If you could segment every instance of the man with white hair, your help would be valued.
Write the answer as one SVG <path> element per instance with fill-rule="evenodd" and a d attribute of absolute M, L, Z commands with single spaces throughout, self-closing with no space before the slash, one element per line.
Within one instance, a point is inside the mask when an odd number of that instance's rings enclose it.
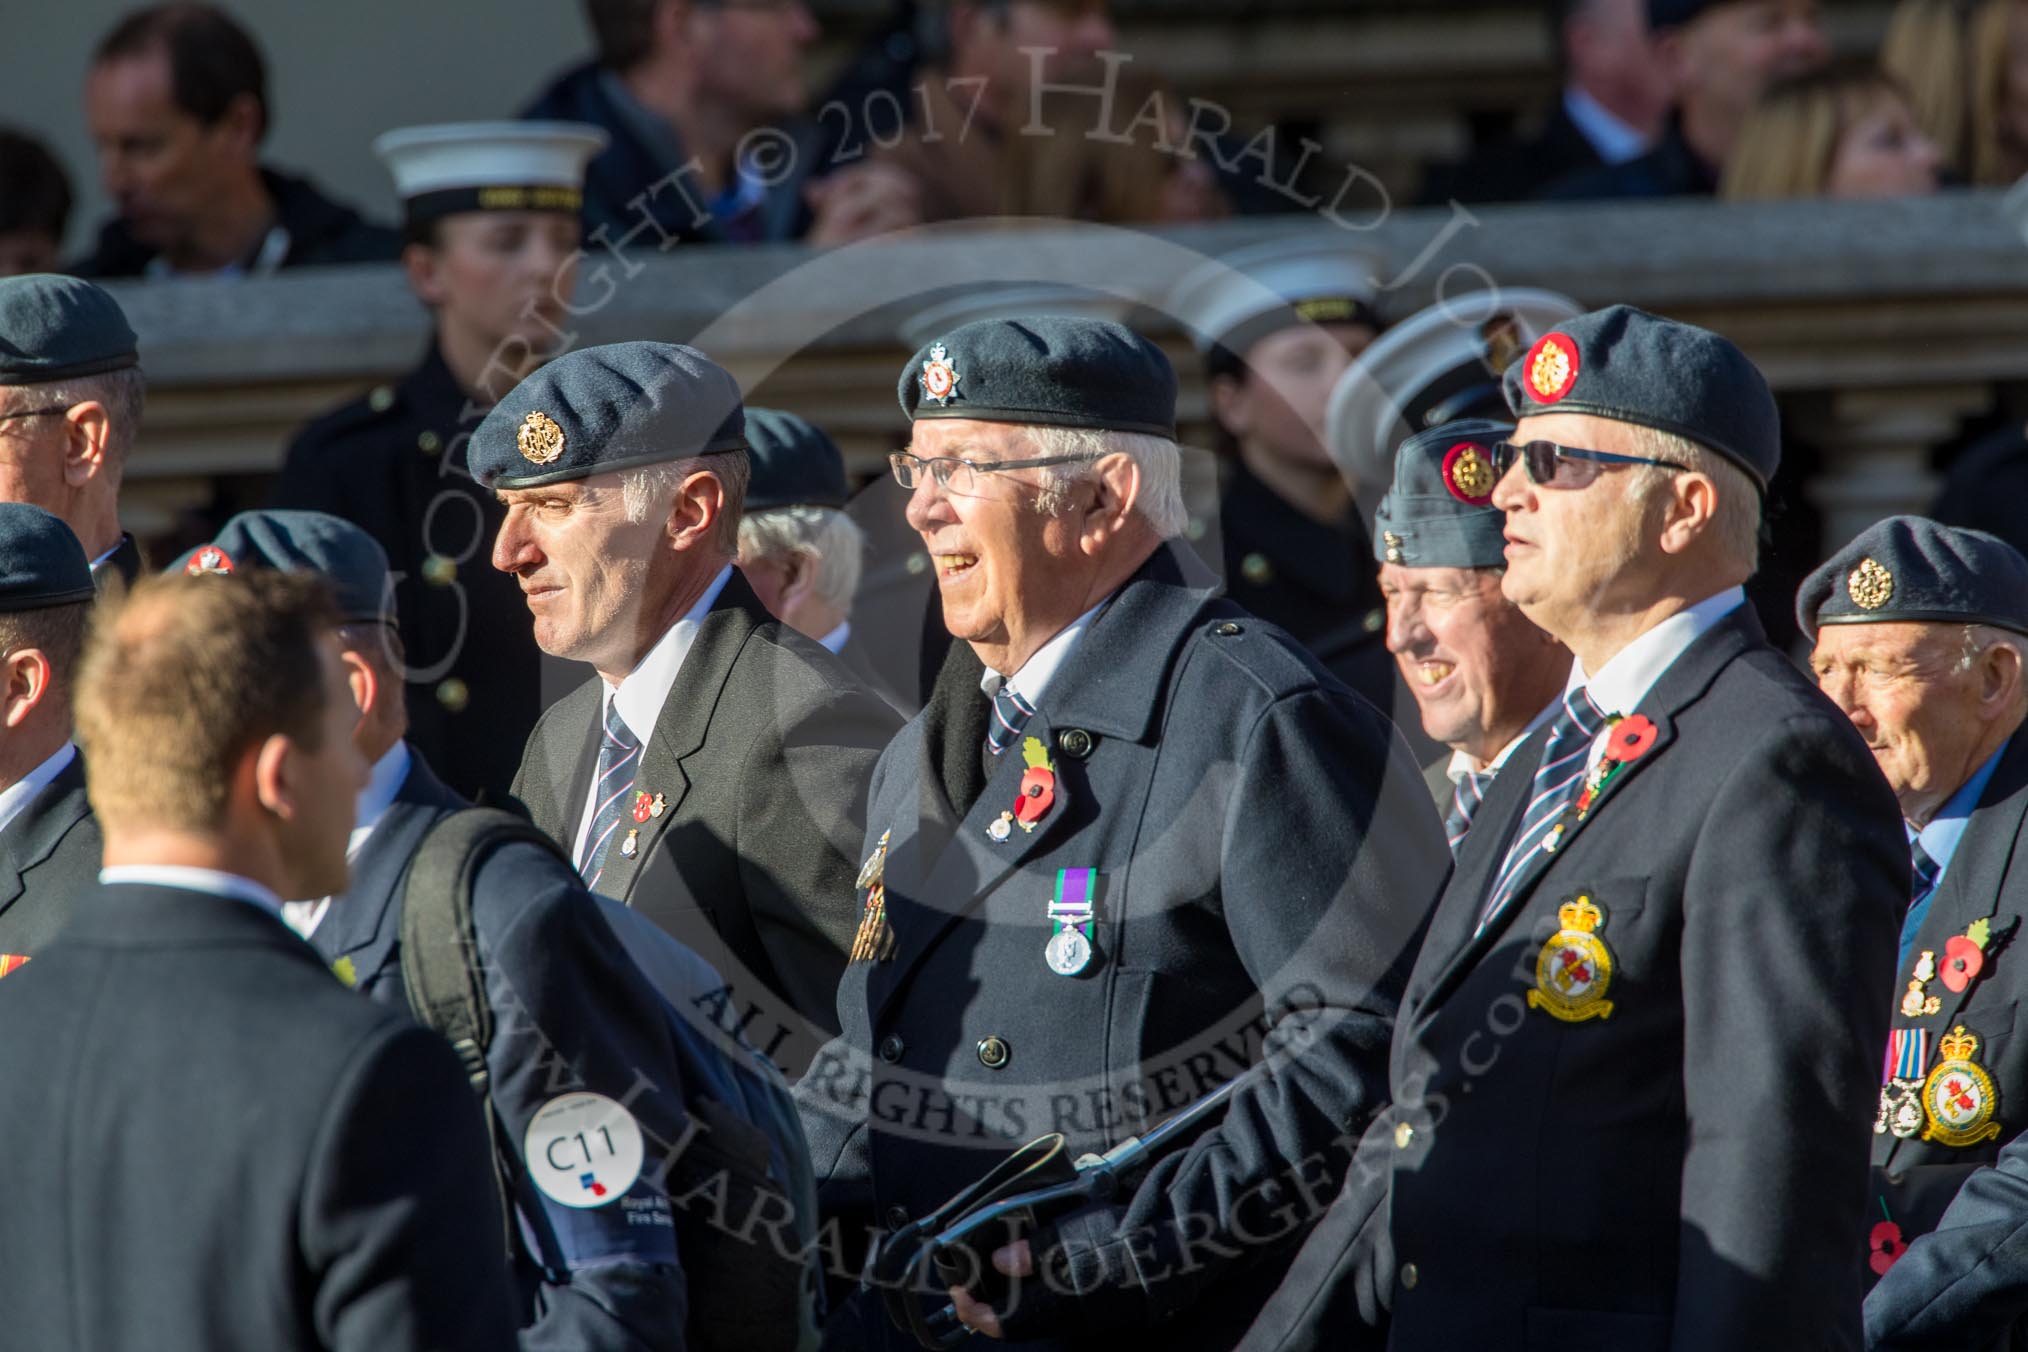
<path fill-rule="evenodd" d="M 598 676 L 548 709 L 528 741 L 514 789 L 537 823 L 569 851 L 592 889 L 634 906 L 711 961 L 729 982 L 719 1007 L 701 1012 L 745 1033 L 755 1046 L 793 1071 L 835 1026 L 835 991 L 855 925 L 852 854 L 862 829 L 866 776 L 899 720 L 821 647 L 773 620 L 733 564 L 748 468 L 743 406 L 734 378 L 696 350 L 672 344 L 636 342 L 577 350 L 531 374 L 490 412 L 470 444 L 473 472 L 507 507 L 492 563 L 517 577 L 545 653 L 591 664 Z"/>
<path fill-rule="evenodd" d="M 827 432 L 798 416 L 778 409 L 746 409 L 751 475 L 739 529 L 738 567 L 770 613 L 839 657 L 860 681 L 899 708 L 899 698 L 888 689 L 850 621 L 868 547 L 865 532 L 846 512 L 847 480 L 842 453 Z"/>
<path fill-rule="evenodd" d="M 953 648 L 926 707 L 882 754 L 871 788 L 860 924 L 838 1003 L 843 1035 L 821 1053 L 797 1091 L 829 1222 L 896 1231 L 931 1216 L 1030 1137 L 1062 1133 L 1065 1160 L 1117 1146 L 1267 1060 L 1276 1074 L 1246 1080 L 1199 1138 L 1114 1197 L 977 1249 L 975 1275 L 949 1292 L 954 1318 L 993 1336 L 1112 1348 L 1157 1336 L 1167 1349 L 1229 1348 L 1281 1271 L 1307 1218 L 1289 1188 L 1329 1194 L 1349 1161 L 1332 1143 L 1381 1105 L 1384 1046 L 1403 970 L 1444 867 L 1445 847 L 1430 800 L 1392 727 L 1284 632 L 1185 580 L 1173 543 L 1185 526 L 1174 429 L 1175 375 L 1159 349 L 1116 322 L 1033 316 L 965 324 L 923 348 L 904 371 L 899 392 L 913 438 L 891 461 L 934 569 Z M 868 1292 L 841 1314 L 871 1346 L 909 1346 Z"/>
<path fill-rule="evenodd" d="M 2028 1127 L 2028 1050 L 2013 1032 L 2015 1006 L 2028 986 L 2028 969 L 2011 945 L 2028 899 L 2028 873 L 2013 862 L 2028 806 L 2028 740 L 2016 736 L 2028 712 L 2028 674 L 2022 667 L 2028 632 L 2028 559 L 1994 536 L 1905 515 L 1872 526 L 1810 575 L 1797 594 L 1797 623 L 1815 643 L 1810 662 L 1820 688 L 1851 717 L 1901 804 L 1914 879 L 1900 930 L 1897 970 L 1878 996 L 1891 1012 L 1873 1140 L 1875 1214 L 1867 1245 L 1850 1256 L 1868 1283 L 1896 1269 L 1868 1306 L 1869 1324 L 1922 1326 L 1932 1296 L 1967 1264 L 1961 1232 L 1912 1250 L 1902 1271 L 1903 1249 L 1934 1229 L 1969 1177 Z M 1948 1345 L 1985 1346 L 1968 1328 L 1959 1328 Z"/>
<path fill-rule="evenodd" d="M 118 304 L 98 285 L 75 278 L 50 275 L 26 275 L 0 280 L 0 500 L 39 506 L 62 520 L 82 543 L 100 591 L 131 585 L 143 564 L 134 540 L 120 528 L 118 500 L 123 469 L 138 432 L 145 393 L 135 335 Z"/>

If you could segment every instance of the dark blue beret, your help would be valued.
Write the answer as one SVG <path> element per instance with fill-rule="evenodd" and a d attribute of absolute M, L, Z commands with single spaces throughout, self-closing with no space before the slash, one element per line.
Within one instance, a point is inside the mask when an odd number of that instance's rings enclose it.
<path fill-rule="evenodd" d="M 1847 623 L 1926 622 L 1990 625 L 2028 634 L 2028 559 L 2009 543 L 1984 532 L 1947 526 L 1924 517 L 1903 515 L 1875 523 L 1808 576 L 1797 593 L 1797 616 L 1800 629 L 1813 643 L 1820 625 Z"/>
<path fill-rule="evenodd" d="M 79 540 L 62 520 L 42 508 L 22 503 L 0 503 L 0 614 L 27 611 L 93 600 L 96 594 L 89 561 Z"/>
<path fill-rule="evenodd" d="M 553 360 L 523 380 L 486 416 L 472 436 L 467 454 L 470 471 L 482 485 L 499 489 L 527 488 L 697 456 L 745 449 L 743 401 L 735 378 L 699 351 L 679 344 L 638 341 L 580 349 Z"/>
<path fill-rule="evenodd" d="M 747 408 L 745 428 L 750 449 L 751 475 L 744 510 L 753 511 L 796 506 L 843 508 L 847 500 L 847 481 L 842 453 L 829 435 L 800 416 L 779 410 Z"/>
<path fill-rule="evenodd" d="M 1174 439 L 1177 383 L 1173 367 L 1158 347 L 1122 324 L 1068 315 L 977 320 L 928 343 L 906 366 L 897 389 L 901 406 L 910 419 L 950 418 L 1141 433 Z"/>
<path fill-rule="evenodd" d="M 31 274 L 0 279 L 0 385 L 18 385 L 50 382 L 125 369 L 138 364 L 137 339 L 118 303 L 99 286 L 78 278 L 45 274 Z"/>
<path fill-rule="evenodd" d="M 1516 418 L 1561 413 L 1585 414 L 1677 434 L 1711 449 L 1742 467 L 1763 491 L 1781 459 L 1779 416 L 1766 380 L 1738 347 L 1717 333 L 1621 305 L 1575 317 L 1544 335 L 1504 375 L 1507 404 Z"/>
<path fill-rule="evenodd" d="M 1497 476 L 1493 466 L 1492 445 L 1513 433 L 1511 425 L 1484 420 L 1459 420 L 1412 435 L 1401 444 L 1396 456 L 1393 483 L 1377 508 L 1375 555 L 1379 561 L 1414 567 L 1494 567 L 1504 565 L 1504 513 L 1489 502 Z"/>
<path fill-rule="evenodd" d="M 322 574 L 332 584 L 342 617 L 349 623 L 395 623 L 394 586 L 387 556 L 377 541 L 358 526 L 323 512 L 293 510 L 266 510 L 239 513 L 228 520 L 211 541 L 183 554 L 166 572 L 229 574 L 252 567 Z"/>

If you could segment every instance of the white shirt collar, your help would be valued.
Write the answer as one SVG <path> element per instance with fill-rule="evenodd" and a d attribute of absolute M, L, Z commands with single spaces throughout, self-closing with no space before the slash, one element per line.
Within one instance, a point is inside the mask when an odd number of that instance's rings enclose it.
<path fill-rule="evenodd" d="M 687 613 L 669 628 L 618 687 L 607 686 L 601 712 L 614 704 L 644 752 L 702 621 L 730 579 L 733 567 L 729 564 L 722 568 Z"/>
<path fill-rule="evenodd" d="M 1603 665 L 1598 674 L 1588 677 L 1575 657 L 1565 693 L 1583 685 L 1595 706 L 1607 715 L 1630 715 L 1662 675 L 1696 640 L 1745 602 L 1744 589 L 1735 585 L 1673 615 L 1639 636 Z"/>
<path fill-rule="evenodd" d="M 0 793 L 0 831 L 4 831 L 20 814 L 41 790 L 57 777 L 76 757 L 76 746 L 67 740 L 58 750 L 20 779 Z"/>
<path fill-rule="evenodd" d="M 101 868 L 98 881 L 108 885 L 129 884 L 154 885 L 201 892 L 256 905 L 272 914 L 279 915 L 282 903 L 276 894 L 261 884 L 243 876 L 205 868 L 170 865 L 127 865 Z"/>
<path fill-rule="evenodd" d="M 1524 741 L 1550 718 L 1561 706 L 1560 701 L 1553 701 L 1541 710 L 1520 733 L 1505 746 L 1480 773 L 1497 773 L 1511 758 Z M 1453 785 L 1461 783 L 1468 774 L 1473 773 L 1472 758 L 1464 751 L 1454 751 L 1446 769 L 1447 776 Z"/>
<path fill-rule="evenodd" d="M 1039 709 L 1047 687 L 1112 597 L 1109 595 L 1077 618 L 1035 652 L 1015 674 L 1007 676 L 988 668 L 981 679 L 981 689 L 990 696 L 1004 684 Z"/>
<path fill-rule="evenodd" d="M 1607 165 L 1616 165 L 1638 157 L 1650 148 L 1648 138 L 1607 109 L 1583 89 L 1574 85 L 1564 88 L 1563 105 L 1568 117 Z"/>
<path fill-rule="evenodd" d="M 849 620 L 842 622 L 833 630 L 818 640 L 825 649 L 834 654 L 838 654 L 849 640 L 851 628 Z"/>

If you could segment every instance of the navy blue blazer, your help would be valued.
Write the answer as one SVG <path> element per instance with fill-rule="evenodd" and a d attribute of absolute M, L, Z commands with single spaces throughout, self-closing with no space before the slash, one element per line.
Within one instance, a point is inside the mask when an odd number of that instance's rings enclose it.
<path fill-rule="evenodd" d="M 214 1352 L 222 1347 L 311 1352 L 493 1352 L 513 1346 L 512 1297 L 499 1243 L 501 1222 L 479 1113 L 456 1059 L 441 1039 L 404 1017 L 353 997 L 278 918 L 249 902 L 167 887 L 114 884 L 84 894 L 64 935 L 0 984 L 0 1150 L 0 1300 L 6 1345 L 45 1352 Z"/>

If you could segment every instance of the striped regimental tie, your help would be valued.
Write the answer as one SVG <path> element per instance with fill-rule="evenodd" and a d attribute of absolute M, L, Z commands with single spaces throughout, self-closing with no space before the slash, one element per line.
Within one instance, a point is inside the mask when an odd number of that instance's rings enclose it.
<path fill-rule="evenodd" d="M 1445 821 L 1447 841 L 1453 856 L 1457 853 L 1470 826 L 1474 815 L 1483 802 L 1485 792 L 1494 777 L 1494 770 L 1480 772 L 1467 771 L 1454 785 L 1453 802 Z"/>
<path fill-rule="evenodd" d="M 1492 885 L 1478 925 L 1481 931 L 1509 901 L 1521 867 L 1544 843 L 1570 803 L 1586 773 L 1589 752 L 1599 733 L 1607 726 L 1607 716 L 1591 700 L 1584 686 L 1568 691 L 1550 731 L 1541 762 L 1532 781 L 1530 798 L 1519 830 Z"/>
<path fill-rule="evenodd" d="M 597 765 L 597 804 L 579 868 L 589 888 L 596 889 L 615 834 L 630 817 L 641 743 L 621 716 L 615 701 L 608 699 Z"/>
<path fill-rule="evenodd" d="M 987 732 L 987 748 L 993 756 L 998 757 L 1017 739 L 1028 720 L 1037 710 L 1004 680 L 992 696 L 991 720 Z"/>

